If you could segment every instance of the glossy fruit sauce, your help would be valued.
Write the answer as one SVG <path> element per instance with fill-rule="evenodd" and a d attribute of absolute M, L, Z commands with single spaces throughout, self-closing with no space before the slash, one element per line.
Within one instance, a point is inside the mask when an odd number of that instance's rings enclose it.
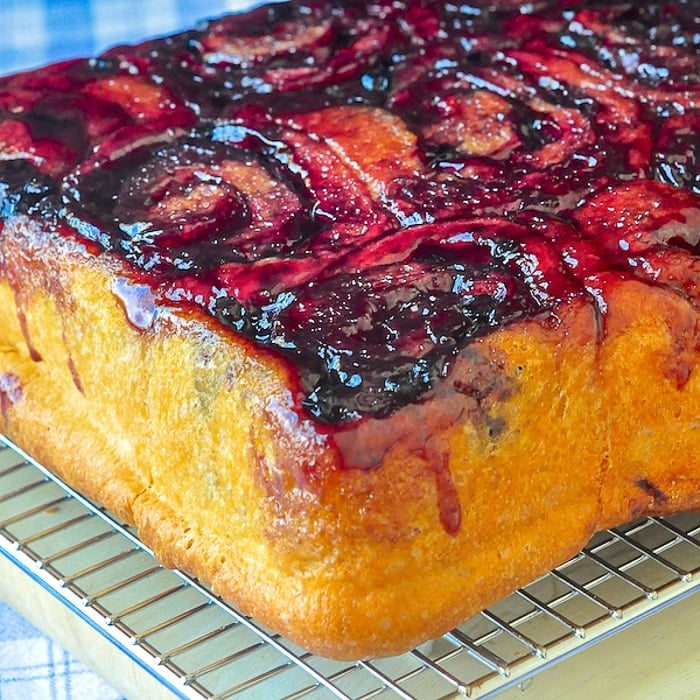
<path fill-rule="evenodd" d="M 469 341 L 519 319 L 545 317 L 576 296 L 586 298 L 604 316 L 606 283 L 633 276 L 695 298 L 700 180 L 698 167 L 700 6 L 697 0 L 666 2 L 494 2 L 444 3 L 380 0 L 376 2 L 283 3 L 207 22 L 193 31 L 0 80 L 0 216 L 28 213 L 127 260 L 161 303 L 199 305 L 234 331 L 287 358 L 298 372 L 305 408 L 322 423 L 339 424 L 388 415 L 427 394 Z"/>

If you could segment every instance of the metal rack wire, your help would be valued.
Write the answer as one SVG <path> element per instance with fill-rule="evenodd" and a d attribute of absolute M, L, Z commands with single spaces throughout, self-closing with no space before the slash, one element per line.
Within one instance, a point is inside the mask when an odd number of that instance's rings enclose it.
<path fill-rule="evenodd" d="M 522 682 L 556 661 L 622 629 L 697 590 L 700 584 L 700 513 L 688 513 L 668 518 L 644 518 L 624 527 L 599 533 L 578 556 L 469 620 L 445 636 L 398 657 L 349 663 L 338 662 L 311 655 L 232 609 L 186 575 L 162 568 L 131 530 L 67 486 L 0 435 L 0 552 L 95 628 L 180 698 L 339 698 L 356 700 L 373 698 L 440 699 L 460 696 L 486 698 Z"/>

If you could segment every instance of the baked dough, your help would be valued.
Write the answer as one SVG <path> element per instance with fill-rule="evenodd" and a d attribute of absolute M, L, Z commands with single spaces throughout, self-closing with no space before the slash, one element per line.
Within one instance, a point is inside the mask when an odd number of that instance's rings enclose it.
<path fill-rule="evenodd" d="M 671 513 L 700 505 L 700 400 L 698 292 L 697 54 L 693 52 L 693 4 L 624 3 L 442 4 L 409 2 L 285 4 L 222 18 L 177 36 L 0 79 L 0 429 L 46 466 L 138 528 L 139 534 L 165 565 L 184 568 L 251 615 L 310 650 L 339 659 L 396 654 L 429 640 L 576 553 L 595 531 L 646 513 Z"/>

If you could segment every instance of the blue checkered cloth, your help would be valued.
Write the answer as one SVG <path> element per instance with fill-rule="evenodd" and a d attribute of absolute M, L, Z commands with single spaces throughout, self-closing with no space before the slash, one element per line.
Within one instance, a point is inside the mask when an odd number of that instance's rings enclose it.
<path fill-rule="evenodd" d="M 200 19 L 216 16 L 256 4 L 251 0 L 0 0 L 0 75 L 33 68 L 61 59 L 94 55 L 114 45 L 137 42 L 191 27 Z M 116 692 L 61 648 L 0 602 L 0 700 L 111 700 L 119 697 Z"/>
<path fill-rule="evenodd" d="M 0 699 L 8 700 L 119 700 L 120 696 L 110 686 L 8 607 L 0 602 Z"/>
<path fill-rule="evenodd" d="M 114 45 L 135 42 L 173 32 L 193 26 L 198 20 L 223 14 L 229 11 L 243 9 L 256 3 L 252 0 L 0 0 L 0 75 L 38 66 L 55 60 L 96 54 Z"/>

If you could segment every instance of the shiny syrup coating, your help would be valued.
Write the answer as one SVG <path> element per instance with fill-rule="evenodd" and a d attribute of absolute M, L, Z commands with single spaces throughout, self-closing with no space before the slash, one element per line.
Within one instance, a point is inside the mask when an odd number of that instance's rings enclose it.
<path fill-rule="evenodd" d="M 622 278 L 638 278 L 698 301 L 695 274 L 700 236 L 700 176 L 698 167 L 700 6 L 696 0 L 673 2 L 571 1 L 442 3 L 380 0 L 376 2 L 285 2 L 206 22 L 195 30 L 0 80 L 0 217 L 24 213 L 40 217 L 67 235 L 86 238 L 132 264 L 135 285 L 148 287 L 160 303 L 200 306 L 229 328 L 287 359 L 299 377 L 303 407 L 320 422 L 338 426 L 387 415 L 428 395 L 469 342 L 517 320 L 550 318 L 561 304 L 584 298 L 605 318 L 607 286 Z"/>

